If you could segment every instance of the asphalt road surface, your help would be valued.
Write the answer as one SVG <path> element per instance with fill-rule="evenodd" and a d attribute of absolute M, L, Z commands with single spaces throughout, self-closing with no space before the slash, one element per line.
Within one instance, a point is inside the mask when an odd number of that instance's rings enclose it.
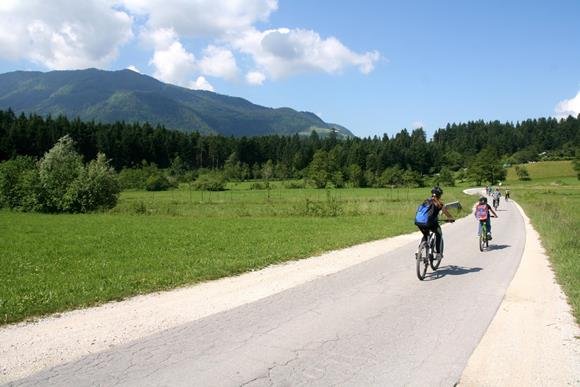
<path fill-rule="evenodd" d="M 424 282 L 416 278 L 414 254 L 418 243 L 412 243 L 337 273 L 306 283 L 250 304 L 204 318 L 119 347 L 46 370 L 8 385 L 39 385 L 80 386 L 85 385 L 256 386 L 407 385 L 452 386 L 458 381 L 470 356 L 488 327 L 519 264 L 525 241 L 524 223 L 515 206 L 502 200 L 497 219 L 492 220 L 493 239 L 488 252 L 479 252 L 474 216 L 444 226 L 445 256 L 440 268 L 433 274 L 430 269 Z"/>

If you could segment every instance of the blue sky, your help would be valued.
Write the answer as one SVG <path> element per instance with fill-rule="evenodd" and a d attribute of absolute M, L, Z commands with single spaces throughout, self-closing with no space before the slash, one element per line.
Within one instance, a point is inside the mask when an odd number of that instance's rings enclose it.
<path fill-rule="evenodd" d="M 275 107 L 285 106 L 316 113 L 326 121 L 345 125 L 358 136 L 391 135 L 404 128 L 424 127 L 429 134 L 448 123 L 482 119 L 486 120 L 515 121 L 536 117 L 580 115 L 580 0 L 546 1 L 428 1 L 232 0 L 86 0 L 82 2 L 70 0 L 1 0 L 0 5 L 0 71 L 71 69 L 93 67 L 114 70 L 130 67 L 166 82 L 188 87 L 209 89 L 219 93 L 242 97 L 261 105 Z"/>

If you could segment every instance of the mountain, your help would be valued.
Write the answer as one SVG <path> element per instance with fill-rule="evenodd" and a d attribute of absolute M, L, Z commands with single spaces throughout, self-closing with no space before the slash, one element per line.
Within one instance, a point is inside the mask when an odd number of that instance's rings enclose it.
<path fill-rule="evenodd" d="M 208 91 L 192 90 L 161 82 L 151 77 L 128 70 L 110 71 L 88 69 L 84 70 L 40 72 L 20 71 L 0 74 L 0 109 L 11 109 L 17 113 L 21 112 L 55 116 L 62 115 L 72 118 L 107 123 L 119 121 L 160 124 L 167 128 L 188 132 L 197 131 L 203 134 L 212 133 L 237 136 L 254 136 L 275 134 L 286 135 L 297 133 L 308 134 L 314 129 L 322 135 L 335 131 L 339 137 L 353 137 L 352 133 L 342 126 L 326 123 L 313 113 L 296 111 L 290 108 L 270 108 L 257 105 L 241 98 L 223 95 Z"/>

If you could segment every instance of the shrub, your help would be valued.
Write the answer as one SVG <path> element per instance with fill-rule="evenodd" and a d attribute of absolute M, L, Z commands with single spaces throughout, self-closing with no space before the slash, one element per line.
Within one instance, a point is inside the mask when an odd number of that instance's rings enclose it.
<path fill-rule="evenodd" d="M 87 212 L 99 209 L 107 209 L 112 208 L 116 205 L 120 191 L 120 185 L 113 169 L 109 165 L 104 154 L 99 153 L 96 159 L 90 162 L 71 186 L 69 190 L 70 198 L 69 211 L 74 212 Z"/>
<path fill-rule="evenodd" d="M 193 183 L 192 187 L 196 190 L 213 191 L 224 191 L 226 183 L 225 179 L 222 173 L 216 172 L 207 172 L 209 173 L 200 174 L 197 180 Z"/>
<path fill-rule="evenodd" d="M 172 186 L 168 179 L 163 174 L 159 173 L 160 174 L 154 174 L 148 177 L 146 181 L 146 187 L 145 187 L 147 191 L 164 191 L 172 187 Z"/>
<path fill-rule="evenodd" d="M 263 190 L 270 189 L 270 185 L 269 181 L 264 181 L 266 182 L 255 182 L 250 185 L 250 189 L 253 190 Z"/>
<path fill-rule="evenodd" d="M 120 185 L 122 189 L 145 189 L 149 175 L 148 171 L 144 169 L 140 168 L 125 168 L 120 171 L 118 177 Z"/>
<path fill-rule="evenodd" d="M 522 166 L 516 166 L 515 169 L 515 171 L 518 177 L 518 179 L 524 181 L 531 180 L 529 173 L 526 167 Z"/>

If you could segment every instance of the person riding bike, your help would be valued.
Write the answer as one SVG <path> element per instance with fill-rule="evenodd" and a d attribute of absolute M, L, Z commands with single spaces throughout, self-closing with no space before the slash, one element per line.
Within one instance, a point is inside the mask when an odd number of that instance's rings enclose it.
<path fill-rule="evenodd" d="M 505 195 L 504 195 L 507 202 L 509 200 L 510 196 L 510 190 L 506 188 L 505 191 Z"/>
<path fill-rule="evenodd" d="M 481 233 L 482 223 L 484 220 L 486 223 L 487 230 L 488 236 L 488 240 L 492 240 L 491 232 L 491 228 L 490 211 L 496 218 L 497 215 L 490 205 L 487 202 L 487 198 L 483 196 L 479 198 L 478 204 L 475 208 L 474 216 L 478 219 L 478 231 L 477 236 L 479 237 Z"/>
<path fill-rule="evenodd" d="M 436 244 L 435 249 L 436 255 L 436 259 L 440 259 L 443 257 L 443 253 L 441 244 L 442 236 L 442 231 L 438 221 L 438 217 L 440 210 L 444 213 L 449 221 L 454 222 L 455 220 L 449 212 L 441 200 L 443 190 L 438 186 L 431 189 L 431 197 L 426 199 L 424 203 L 429 207 L 429 214 L 427 223 L 423 224 L 415 223 L 423 235 L 422 241 L 427 241 L 428 236 L 430 231 L 434 233 L 436 237 Z"/>
<path fill-rule="evenodd" d="M 495 207 L 499 207 L 501 193 L 499 190 L 499 188 L 496 188 L 495 191 L 494 190 L 492 194 L 493 200 L 493 206 Z"/>

